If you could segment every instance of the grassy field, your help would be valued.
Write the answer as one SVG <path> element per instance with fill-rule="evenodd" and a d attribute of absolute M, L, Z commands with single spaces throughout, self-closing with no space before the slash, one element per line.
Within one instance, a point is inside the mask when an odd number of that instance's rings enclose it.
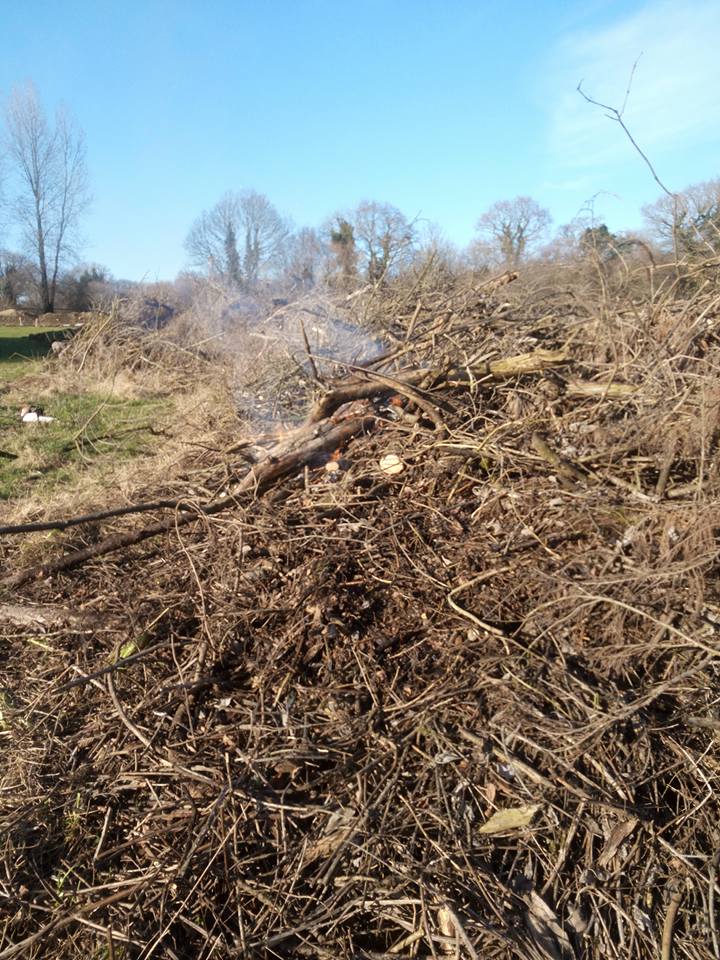
<path fill-rule="evenodd" d="M 65 337 L 66 330 L 58 327 L 24 328 L 16 326 L 0 326 L 0 383 L 5 382 L 31 370 L 31 367 L 25 365 L 28 360 L 41 358 L 48 355 L 52 341 Z"/>
<path fill-rule="evenodd" d="M 55 326 L 27 327 L 21 327 L 14 325 L 0 325 L 0 360 L 8 355 L 10 347 L 16 348 L 18 352 L 27 355 L 28 351 L 35 355 L 41 347 L 46 353 L 52 340 L 64 337 L 67 328 Z"/>
<path fill-rule="evenodd" d="M 123 461 L 151 451 L 156 442 L 153 432 L 173 404 L 166 399 L 128 399 L 110 398 L 92 393 L 60 394 L 43 403 L 46 413 L 56 418 L 51 424 L 24 424 L 19 421 L 17 406 L 0 403 L 0 500 L 14 499 L 26 496 L 41 497 L 60 485 L 72 483 L 81 472 L 91 467 L 102 472 L 104 466 L 110 471 Z"/>
<path fill-rule="evenodd" d="M 81 473 L 91 468 L 100 475 L 127 459 L 149 452 L 156 441 L 152 432 L 173 405 L 168 399 L 118 397 L 105 395 L 91 388 L 71 393 L 65 387 L 49 397 L 44 389 L 40 401 L 46 413 L 54 417 L 54 422 L 46 425 L 20 423 L 18 414 L 21 403 L 36 403 L 34 376 L 40 373 L 51 342 L 65 334 L 65 330 L 56 328 L 24 328 L 0 326 L 0 501 L 28 497 L 43 497 L 60 486 L 73 484 Z"/>

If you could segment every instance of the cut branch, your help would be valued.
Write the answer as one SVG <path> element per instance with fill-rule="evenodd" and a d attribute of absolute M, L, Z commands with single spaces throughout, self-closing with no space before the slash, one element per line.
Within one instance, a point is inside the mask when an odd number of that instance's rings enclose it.
<path fill-rule="evenodd" d="M 188 512 L 155 523 L 141 529 L 112 535 L 97 543 L 36 567 L 23 570 L 0 581 L 0 586 L 14 588 L 31 580 L 76 568 L 91 560 L 139 543 L 172 530 L 189 524 L 203 516 L 210 516 L 241 505 L 240 495 L 250 493 L 260 495 L 284 477 L 297 471 L 324 452 L 334 450 L 348 442 L 352 437 L 371 428 L 375 421 L 374 417 L 367 416 L 345 421 L 338 426 L 331 423 L 316 426 L 316 436 L 308 441 L 301 449 L 289 452 L 279 457 L 272 456 L 254 467 L 244 478 L 232 494 L 206 505 L 188 505 Z"/>
<path fill-rule="evenodd" d="M 425 397 L 420 385 L 446 382 L 447 369 L 419 369 L 404 371 L 396 376 L 364 371 L 362 375 L 343 382 L 319 400 L 304 424 L 277 443 L 263 460 L 251 469 L 228 496 L 207 504 L 197 504 L 187 501 L 164 500 L 51 523 L 39 523 L 0 528 L 0 532 L 11 533 L 47 529 L 63 529 L 88 521 L 164 508 L 174 509 L 173 515 L 141 529 L 114 534 L 92 545 L 36 567 L 22 570 L 0 580 L 0 587 L 14 588 L 34 579 L 73 569 L 93 559 L 115 552 L 191 523 L 203 516 L 209 516 L 240 506 L 246 494 L 260 495 L 283 478 L 310 464 L 321 454 L 340 448 L 355 436 L 373 428 L 377 419 L 371 415 L 358 416 L 336 422 L 329 417 L 349 401 L 398 392 L 412 401 L 442 429 L 442 421 L 439 408 Z M 533 352 L 461 369 L 454 374 L 459 383 L 476 382 L 478 376 L 499 379 L 539 372 L 570 360 L 565 350 L 538 350 Z"/>
<path fill-rule="evenodd" d="M 75 526 L 126 515 L 153 511 L 158 509 L 191 510 L 197 509 L 185 500 L 174 500 L 164 499 L 155 501 L 100 511 L 75 517 L 50 521 L 38 521 L 0 526 L 0 535 L 10 535 L 34 532 L 57 530 L 61 531 Z"/>
<path fill-rule="evenodd" d="M 342 381 L 338 386 L 319 400 L 308 416 L 307 423 L 315 423 L 331 415 L 342 405 L 353 400 L 381 395 L 389 391 L 402 392 L 401 388 L 413 387 L 424 382 L 430 384 L 446 378 L 447 370 L 435 369 L 415 369 L 399 373 L 392 378 L 386 373 L 378 383 L 378 378 L 368 379 L 370 372 L 365 376 L 360 376 Z M 541 350 L 462 368 L 459 372 L 465 374 L 469 383 L 471 377 L 487 377 L 500 380 L 522 375 L 536 373 L 569 362 L 570 358 L 565 350 Z M 413 400 L 417 403 L 417 397 L 413 394 Z"/>

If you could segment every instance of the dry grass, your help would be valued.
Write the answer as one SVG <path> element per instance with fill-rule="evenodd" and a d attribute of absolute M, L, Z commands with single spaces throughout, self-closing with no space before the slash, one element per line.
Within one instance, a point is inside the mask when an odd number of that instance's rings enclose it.
<path fill-rule="evenodd" d="M 391 376 L 406 368 L 438 370 L 415 398 L 371 405 L 376 427 L 345 449 L 338 472 L 313 465 L 258 498 L 238 497 L 236 508 L 27 587 L 5 600 L 67 611 L 45 628 L 6 625 L 1 643 L 5 660 L 0 815 L 4 840 L 0 957 L 263 957 L 704 958 L 718 955 L 718 681 L 720 609 L 718 582 L 718 304 L 702 290 L 689 301 L 660 300 L 584 317 L 561 298 L 519 310 L 505 289 L 469 287 L 435 294 L 408 287 L 380 295 L 371 290 L 353 302 L 359 320 L 385 332 L 395 356 L 373 366 Z M 147 482 L 147 499 L 176 494 L 206 503 L 237 482 L 245 469 L 223 430 Z M 559 370 L 502 380 L 482 374 L 489 359 L 569 344 L 574 362 Z M 131 517 L 74 528 L 53 541 L 65 551 L 144 523 Z M 388 452 L 400 457 L 404 471 L 390 476 L 378 466 Z M 18 563 L 17 541 L 3 539 L 6 570 Z M 497 812 L 511 810 L 516 822 L 498 827 Z M 422 410 L 441 411 L 441 429 Z M 603 388 L 581 396 L 578 383 Z"/>
<path fill-rule="evenodd" d="M 111 498 L 123 502 L 141 501 L 160 476 L 179 482 L 183 466 L 197 447 L 212 449 L 215 436 L 221 444 L 238 432 L 239 422 L 230 396 L 228 371 L 219 359 L 193 350 L 191 338 L 179 345 L 184 330 L 147 334 L 127 325 L 117 312 L 93 316 L 60 357 L 49 357 L 42 366 L 13 381 L 4 389 L 0 411 L 7 430 L 3 447 L 15 457 L 5 467 L 14 474 L 6 484 L 14 496 L 3 504 L 3 520 L 10 523 L 87 511 Z M 19 425 L 15 412 L 26 402 L 39 403 L 57 420 L 48 428 L 36 428 Z"/>

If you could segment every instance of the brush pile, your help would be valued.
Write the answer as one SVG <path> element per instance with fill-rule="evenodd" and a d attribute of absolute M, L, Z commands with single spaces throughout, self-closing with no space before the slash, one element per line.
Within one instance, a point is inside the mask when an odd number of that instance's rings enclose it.
<path fill-rule="evenodd" d="M 169 331 L 158 321 L 153 321 L 153 301 L 145 300 L 125 302 L 115 301 L 108 311 L 86 314 L 84 323 L 77 333 L 65 342 L 59 362 L 53 369 L 53 373 L 81 383 L 87 379 L 112 381 L 118 378 L 142 379 L 147 391 L 154 373 L 159 392 L 188 389 L 202 377 L 208 377 L 208 363 L 220 364 L 220 358 L 212 350 L 212 337 L 205 351 L 194 345 L 194 331 L 179 319 Z M 161 308 L 172 309 L 161 303 L 154 312 L 159 313 Z"/>
<path fill-rule="evenodd" d="M 218 436 L 187 460 L 184 475 L 159 477 L 147 511 L 87 520 L 53 535 L 53 555 L 38 567 L 18 568 L 16 536 L 1 537 L 0 653 L 2 657 L 0 957 L 107 958 L 516 958 L 704 958 L 720 955 L 717 905 L 720 894 L 719 721 L 720 613 L 719 551 L 720 301 L 705 297 L 646 305 L 597 320 L 578 311 L 518 311 L 498 285 L 415 298 L 358 297 L 355 309 L 391 343 L 383 356 L 319 386 L 306 420 L 280 437 Z"/>

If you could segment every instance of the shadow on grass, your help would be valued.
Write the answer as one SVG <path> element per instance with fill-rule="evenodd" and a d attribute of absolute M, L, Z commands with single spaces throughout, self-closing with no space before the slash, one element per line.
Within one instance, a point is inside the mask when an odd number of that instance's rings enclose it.
<path fill-rule="evenodd" d="M 0 362 L 22 359 L 30 359 L 44 357 L 50 352 L 52 341 L 65 337 L 65 331 L 61 329 L 53 330 L 47 330 L 19 335 L 14 331 L 9 334 L 0 327 Z"/>

